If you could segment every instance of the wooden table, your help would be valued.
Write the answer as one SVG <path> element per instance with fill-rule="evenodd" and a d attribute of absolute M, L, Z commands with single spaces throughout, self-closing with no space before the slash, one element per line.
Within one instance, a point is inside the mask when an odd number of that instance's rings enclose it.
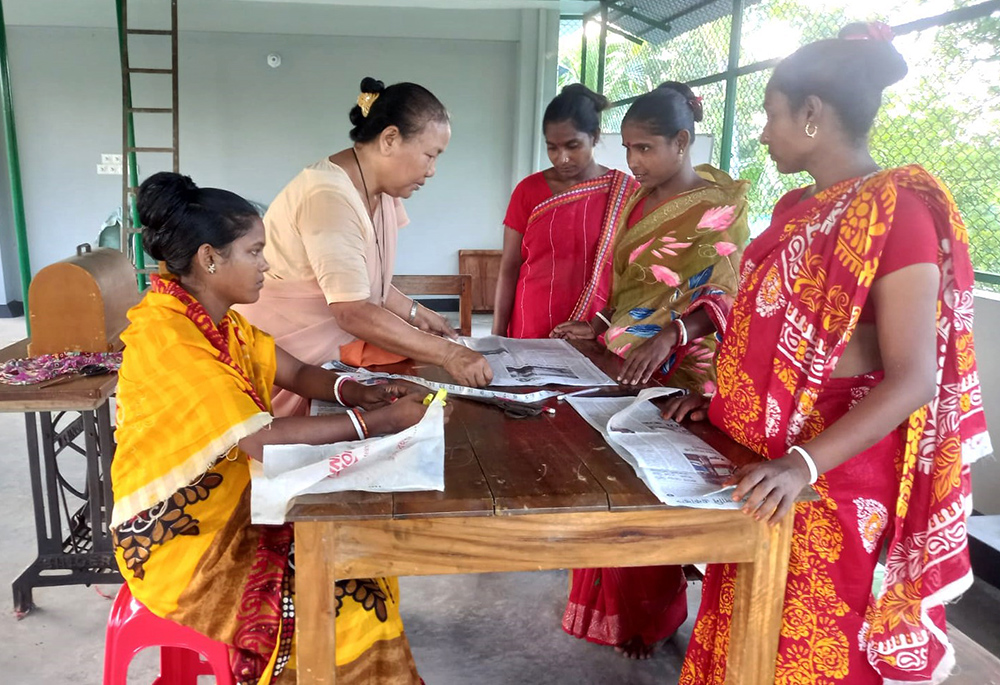
<path fill-rule="evenodd" d="M 117 373 L 102 376 L 80 377 L 47 387 L 15 386 L 0 384 L 0 412 L 19 412 L 25 415 L 29 468 L 38 550 L 37 557 L 12 584 L 15 614 L 21 617 L 33 607 L 32 588 L 44 586 L 121 582 L 114 555 L 109 523 L 113 501 L 110 478 L 110 468 L 115 446 L 108 402 L 117 385 Z M 27 340 L 22 340 L 0 350 L 0 362 L 27 357 Z M 66 449 L 84 459 L 83 474 L 79 479 L 69 475 L 75 470 L 59 458 Z M 82 435 L 84 445 L 77 444 Z"/>
<path fill-rule="evenodd" d="M 758 685 L 773 680 L 792 529 L 791 516 L 772 528 L 740 512 L 673 508 L 662 505 L 620 457 L 567 405 L 559 405 L 556 415 L 510 420 L 498 408 L 454 399 L 455 409 L 446 428 L 445 491 L 384 494 L 354 492 L 297 497 L 287 518 L 295 523 L 297 580 L 296 627 L 299 684 L 335 683 L 334 580 L 359 577 L 545 570 L 584 567 L 736 562 L 738 571 L 727 682 Z M 738 465 L 760 459 L 705 423 L 689 428 Z M 581 348 L 613 377 L 617 360 L 594 346 Z M 405 363 L 390 369 L 445 381 L 438 369 Z"/>

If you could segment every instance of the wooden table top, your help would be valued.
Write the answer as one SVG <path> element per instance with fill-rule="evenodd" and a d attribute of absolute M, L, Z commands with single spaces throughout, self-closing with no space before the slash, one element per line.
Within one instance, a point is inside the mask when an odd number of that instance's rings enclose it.
<path fill-rule="evenodd" d="M 479 516 L 621 510 L 666 509 L 629 466 L 568 404 L 558 403 L 556 414 L 516 419 L 509 418 L 497 407 L 449 396 L 455 408 L 446 427 L 445 490 L 399 493 L 350 492 L 304 495 L 295 499 L 286 519 L 290 521 L 426 517 L 435 516 Z M 762 458 L 734 441 L 707 422 L 685 424 L 691 431 L 739 466 Z M 621 360 L 595 343 L 576 345 L 613 379 Z M 444 382 L 452 380 L 436 367 L 405 362 L 384 369 Z M 612 388 L 589 396 L 636 394 L 637 389 Z"/>
<path fill-rule="evenodd" d="M 100 376 L 80 376 L 67 381 L 41 388 L 33 386 L 0 384 L 0 412 L 21 412 L 92 411 L 102 406 L 114 392 L 117 384 L 117 372 Z M 23 339 L 0 350 L 0 364 L 10 360 L 28 357 L 27 349 L 28 339 Z"/>

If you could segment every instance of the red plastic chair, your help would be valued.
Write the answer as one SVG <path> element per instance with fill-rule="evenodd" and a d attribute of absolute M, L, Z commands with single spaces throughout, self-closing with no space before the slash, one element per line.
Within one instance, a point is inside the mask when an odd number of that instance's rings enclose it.
<path fill-rule="evenodd" d="M 180 624 L 158 617 L 132 596 L 127 584 L 123 584 L 116 597 L 107 626 L 103 685 L 127 685 L 128 667 L 135 655 L 147 647 L 160 647 L 160 673 L 152 685 L 197 685 L 199 675 L 214 675 L 218 685 L 236 685 L 230 669 L 227 646 Z"/>

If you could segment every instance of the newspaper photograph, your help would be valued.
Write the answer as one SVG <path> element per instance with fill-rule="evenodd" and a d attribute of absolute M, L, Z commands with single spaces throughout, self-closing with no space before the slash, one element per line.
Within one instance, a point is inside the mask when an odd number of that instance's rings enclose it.
<path fill-rule="evenodd" d="M 497 336 L 487 336 L 480 338 L 460 338 L 461 343 L 483 355 L 489 363 L 494 375 L 492 386 L 542 386 L 551 384 L 586 387 L 597 386 L 613 386 L 617 383 L 599 369 L 586 357 L 565 340 L 557 339 L 514 339 Z"/>
<path fill-rule="evenodd" d="M 722 485 L 736 469 L 732 462 L 676 422 L 663 419 L 658 408 L 648 400 L 677 391 L 669 388 L 653 388 L 642 391 L 638 397 L 589 398 L 585 397 L 567 397 L 566 401 L 593 427 L 600 432 L 611 447 L 633 468 L 637 475 L 662 502 L 669 505 L 719 509 L 738 509 L 742 504 L 731 500 L 733 488 Z"/>

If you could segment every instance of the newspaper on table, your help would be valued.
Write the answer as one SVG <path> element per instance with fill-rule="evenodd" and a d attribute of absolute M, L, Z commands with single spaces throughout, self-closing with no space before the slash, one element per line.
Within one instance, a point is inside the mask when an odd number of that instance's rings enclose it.
<path fill-rule="evenodd" d="M 483 355 L 489 363 L 494 375 L 492 386 L 531 386 L 558 385 L 587 387 L 598 386 L 613 386 L 617 384 L 581 353 L 565 340 L 557 339 L 514 339 L 497 336 L 488 336 L 480 338 L 460 338 L 461 343 Z"/>
<path fill-rule="evenodd" d="M 599 431 L 611 447 L 624 459 L 661 502 L 673 506 L 719 509 L 738 509 L 743 503 L 732 501 L 733 486 L 722 486 L 736 468 L 732 462 L 676 422 L 663 419 L 659 409 L 648 400 L 677 391 L 669 388 L 651 388 L 642 391 L 637 397 L 611 397 L 605 398 L 567 397 L 566 401 L 592 426 Z"/>
<path fill-rule="evenodd" d="M 295 496 L 310 493 L 327 493 L 354 490 L 381 492 L 444 490 L 444 453 L 445 447 L 443 402 L 436 398 L 418 423 L 398 433 L 359 441 L 348 441 L 325 445 L 265 445 L 263 463 L 251 461 L 251 521 L 256 524 L 280 524 L 284 522 L 288 505 Z"/>

